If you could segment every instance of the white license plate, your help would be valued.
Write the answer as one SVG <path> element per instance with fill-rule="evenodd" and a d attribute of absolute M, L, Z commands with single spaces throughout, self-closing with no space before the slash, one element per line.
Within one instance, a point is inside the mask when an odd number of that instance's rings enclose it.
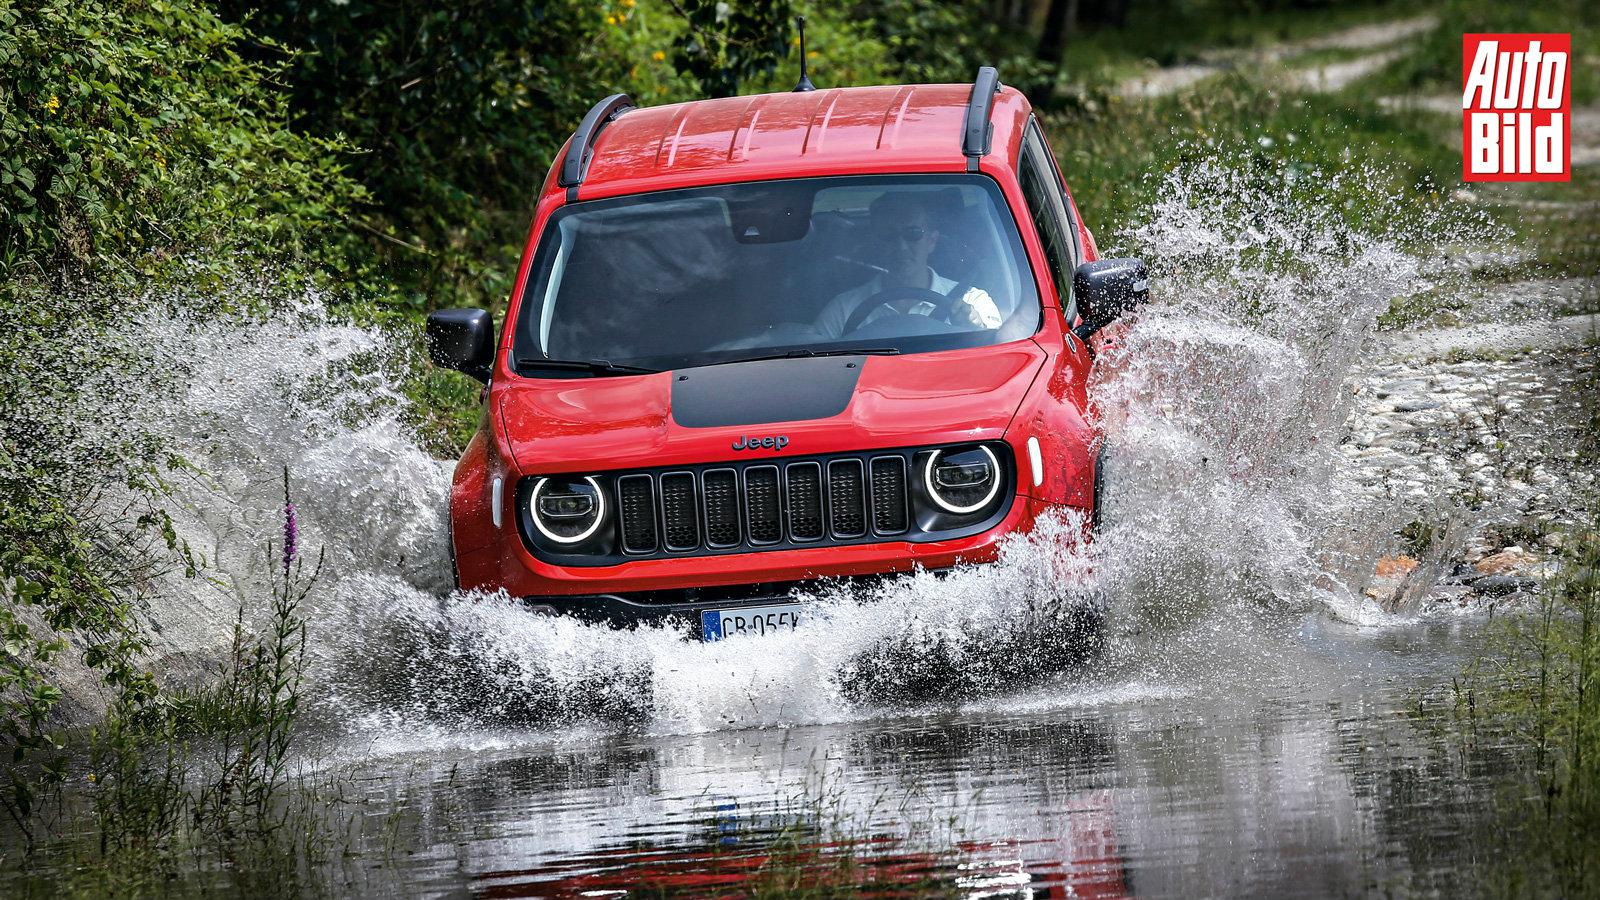
<path fill-rule="evenodd" d="M 720 610 L 707 610 L 702 612 L 702 629 L 704 641 L 714 641 L 740 634 L 760 635 L 793 629 L 798 623 L 801 607 L 800 603 Z"/>

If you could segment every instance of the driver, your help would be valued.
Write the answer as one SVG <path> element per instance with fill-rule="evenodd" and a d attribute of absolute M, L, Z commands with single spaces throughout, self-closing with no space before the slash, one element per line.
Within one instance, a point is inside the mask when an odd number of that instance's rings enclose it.
<path fill-rule="evenodd" d="M 929 291 L 948 297 L 959 283 L 936 272 L 927 262 L 940 236 L 927 205 L 913 193 L 887 191 L 872 202 L 869 208 L 869 232 L 879 238 L 881 273 L 863 285 L 841 293 L 826 305 L 815 326 L 824 338 L 841 338 L 860 306 L 883 294 L 885 301 L 854 325 L 851 330 L 894 313 L 931 316 L 940 306 L 926 295 Z M 1002 317 L 994 299 L 983 289 L 969 285 L 951 308 L 946 318 L 951 324 L 991 330 L 1002 325 Z"/>

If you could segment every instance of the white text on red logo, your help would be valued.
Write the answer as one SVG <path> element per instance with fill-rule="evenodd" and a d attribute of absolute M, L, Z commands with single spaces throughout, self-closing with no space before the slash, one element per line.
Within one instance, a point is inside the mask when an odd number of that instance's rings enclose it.
<path fill-rule="evenodd" d="M 1570 89 L 1569 84 L 1570 34 L 1468 34 L 1463 40 L 1463 160 L 1465 181 L 1570 180 Z"/>

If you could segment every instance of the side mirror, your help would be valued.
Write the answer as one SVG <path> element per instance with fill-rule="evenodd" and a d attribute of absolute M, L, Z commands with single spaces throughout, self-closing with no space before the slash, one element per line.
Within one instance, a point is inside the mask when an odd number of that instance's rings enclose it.
<path fill-rule="evenodd" d="M 1084 340 L 1125 314 L 1148 302 L 1149 296 L 1147 268 L 1143 261 L 1135 258 L 1103 259 L 1082 264 L 1074 271 L 1074 290 L 1083 322 L 1073 331 L 1079 338 Z"/>
<path fill-rule="evenodd" d="M 481 309 L 448 309 L 432 312 L 427 318 L 425 328 L 425 342 L 430 359 L 435 365 L 460 371 L 482 382 L 488 382 L 492 370 L 495 352 L 493 323 L 489 313 Z"/>

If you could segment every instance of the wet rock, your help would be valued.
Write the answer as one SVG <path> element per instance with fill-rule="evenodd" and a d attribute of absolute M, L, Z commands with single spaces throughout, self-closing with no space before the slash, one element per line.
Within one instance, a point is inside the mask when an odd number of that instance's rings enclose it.
<path fill-rule="evenodd" d="M 1397 601 L 1404 582 L 1404 576 L 1377 577 L 1372 580 L 1364 591 L 1365 596 L 1373 600 L 1386 609 L 1391 609 Z"/>
<path fill-rule="evenodd" d="M 1526 572 L 1521 573 L 1541 580 L 1546 581 L 1556 577 L 1560 572 L 1560 564 L 1550 561 L 1546 561 L 1530 567 Z"/>
<path fill-rule="evenodd" d="M 1376 565 L 1376 575 L 1381 577 L 1404 576 L 1418 567 L 1418 560 L 1407 556 L 1386 556 L 1379 559 Z"/>
<path fill-rule="evenodd" d="M 1440 584 L 1433 587 L 1425 598 L 1426 602 L 1433 604 L 1439 604 L 1464 605 L 1472 595 L 1472 589 L 1464 585 L 1456 584 Z"/>
<path fill-rule="evenodd" d="M 1408 400 L 1395 404 L 1393 408 L 1396 412 L 1405 413 L 1424 411 L 1438 408 L 1442 405 L 1439 401 L 1431 400 Z"/>
<path fill-rule="evenodd" d="M 1426 380 L 1418 378 L 1409 378 L 1386 382 L 1377 388 L 1378 395 L 1385 398 L 1391 395 L 1411 393 L 1427 390 L 1429 386 Z"/>
<path fill-rule="evenodd" d="M 1530 577 L 1517 575 L 1492 575 L 1476 579 L 1470 585 L 1476 593 L 1491 595 L 1507 595 L 1519 592 L 1535 592 L 1541 584 L 1538 580 Z"/>
<path fill-rule="evenodd" d="M 1480 574 L 1495 575 L 1528 568 L 1538 561 L 1537 557 L 1518 546 L 1512 546 L 1477 561 L 1474 567 Z"/>

